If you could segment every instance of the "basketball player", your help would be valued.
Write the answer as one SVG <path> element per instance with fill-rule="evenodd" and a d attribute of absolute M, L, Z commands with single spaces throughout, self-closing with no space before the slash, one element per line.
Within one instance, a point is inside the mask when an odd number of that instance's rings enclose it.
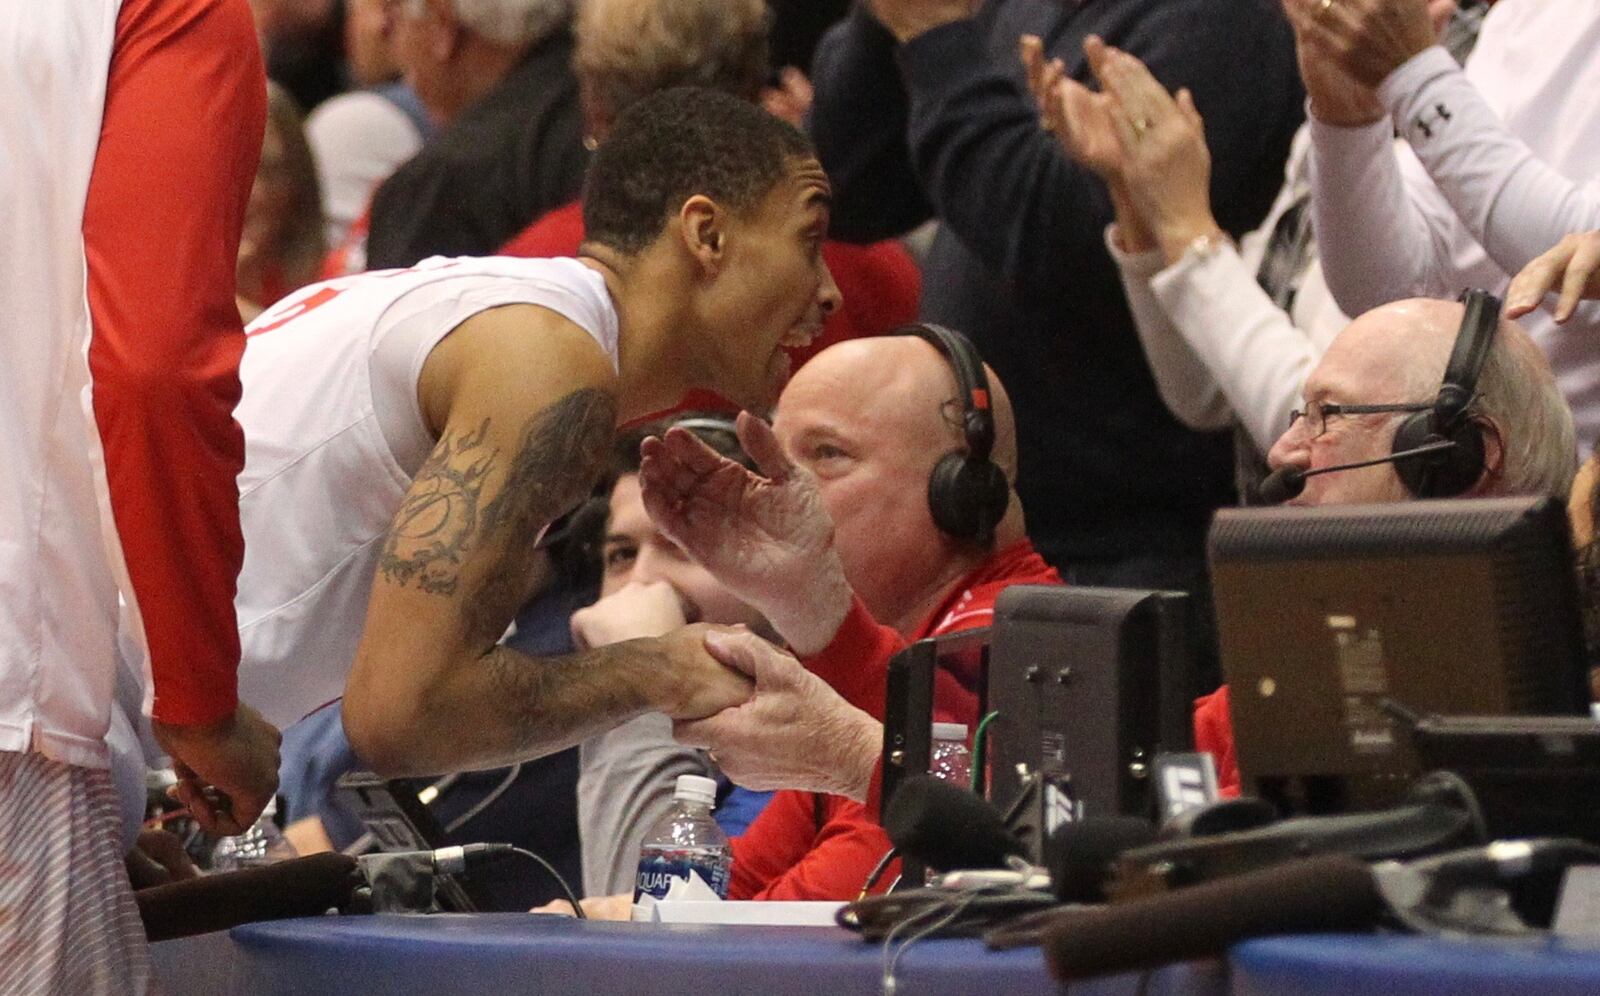
<path fill-rule="evenodd" d="M 537 661 L 497 644 L 530 589 L 530 563 L 547 524 L 585 497 L 602 471 L 617 426 L 672 407 L 691 389 L 710 389 L 745 407 L 768 407 L 788 376 L 784 347 L 809 342 L 840 298 L 819 251 L 828 225 L 829 185 L 803 135 L 749 104 L 711 91 L 684 89 L 657 94 L 626 113 L 592 163 L 583 197 L 587 239 L 579 259 L 430 259 L 409 270 L 382 271 L 311 286 L 262 315 L 248 329 L 239 420 L 246 430 L 247 464 L 239 483 L 247 551 L 237 601 L 244 653 L 240 684 L 269 718 L 288 723 L 342 693 L 345 729 L 356 754 L 375 770 L 396 776 L 493 767 L 563 748 L 645 712 L 702 717 L 746 698 L 748 683 L 705 652 L 705 625 Z"/>

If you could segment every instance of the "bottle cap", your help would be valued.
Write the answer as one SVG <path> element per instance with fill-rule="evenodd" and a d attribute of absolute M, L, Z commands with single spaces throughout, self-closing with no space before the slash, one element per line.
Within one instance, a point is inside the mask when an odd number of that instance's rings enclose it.
<path fill-rule="evenodd" d="M 932 724 L 932 736 L 933 740 L 957 741 L 966 742 L 968 730 L 966 724 L 937 722 Z"/>
<path fill-rule="evenodd" d="M 676 778 L 674 800 L 699 802 L 709 806 L 715 803 L 718 782 L 714 779 L 698 775 L 686 774 Z"/>

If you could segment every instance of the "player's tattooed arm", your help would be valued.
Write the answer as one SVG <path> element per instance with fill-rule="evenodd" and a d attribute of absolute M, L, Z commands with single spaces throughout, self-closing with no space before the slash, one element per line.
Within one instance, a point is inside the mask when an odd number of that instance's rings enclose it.
<path fill-rule="evenodd" d="M 419 471 L 403 505 L 396 516 L 379 561 L 379 571 L 389 581 L 402 585 L 412 583 L 429 594 L 452 595 L 456 593 L 462 555 L 478 531 L 485 478 L 495 469 L 499 452 L 486 444 L 491 419 L 485 418 L 474 430 L 458 432 L 447 429 Z"/>

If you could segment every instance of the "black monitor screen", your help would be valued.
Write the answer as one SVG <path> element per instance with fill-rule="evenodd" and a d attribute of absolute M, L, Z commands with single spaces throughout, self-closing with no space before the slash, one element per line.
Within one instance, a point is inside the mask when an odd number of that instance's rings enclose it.
<path fill-rule="evenodd" d="M 1561 715 L 1587 712 L 1588 681 L 1578 597 L 1565 509 L 1551 498 L 1428 501 L 1364 506 L 1224 510 L 1217 514 L 1208 545 L 1223 667 L 1230 689 L 1237 755 L 1246 793 L 1260 795 L 1290 812 L 1332 812 L 1390 804 L 1418 772 L 1407 726 L 1390 704 L 1424 715 Z"/>

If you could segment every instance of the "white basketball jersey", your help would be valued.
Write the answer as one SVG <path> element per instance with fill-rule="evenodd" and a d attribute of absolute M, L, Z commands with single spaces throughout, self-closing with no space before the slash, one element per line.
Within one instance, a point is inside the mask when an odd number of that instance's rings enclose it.
<path fill-rule="evenodd" d="M 425 434 L 417 396 L 418 377 L 430 349 L 471 315 L 510 303 L 547 307 L 587 331 L 617 366 L 617 314 L 599 274 L 573 259 L 428 258 L 412 269 L 372 272 L 313 285 L 290 296 L 251 322 L 241 372 L 243 397 L 236 414 L 246 436 L 247 464 L 239 480 L 246 552 L 236 600 L 243 652 L 239 675 L 240 696 L 273 722 L 285 726 L 342 694 L 360 636 L 377 560 L 391 523 L 426 452 L 395 453 L 396 418 Z"/>

